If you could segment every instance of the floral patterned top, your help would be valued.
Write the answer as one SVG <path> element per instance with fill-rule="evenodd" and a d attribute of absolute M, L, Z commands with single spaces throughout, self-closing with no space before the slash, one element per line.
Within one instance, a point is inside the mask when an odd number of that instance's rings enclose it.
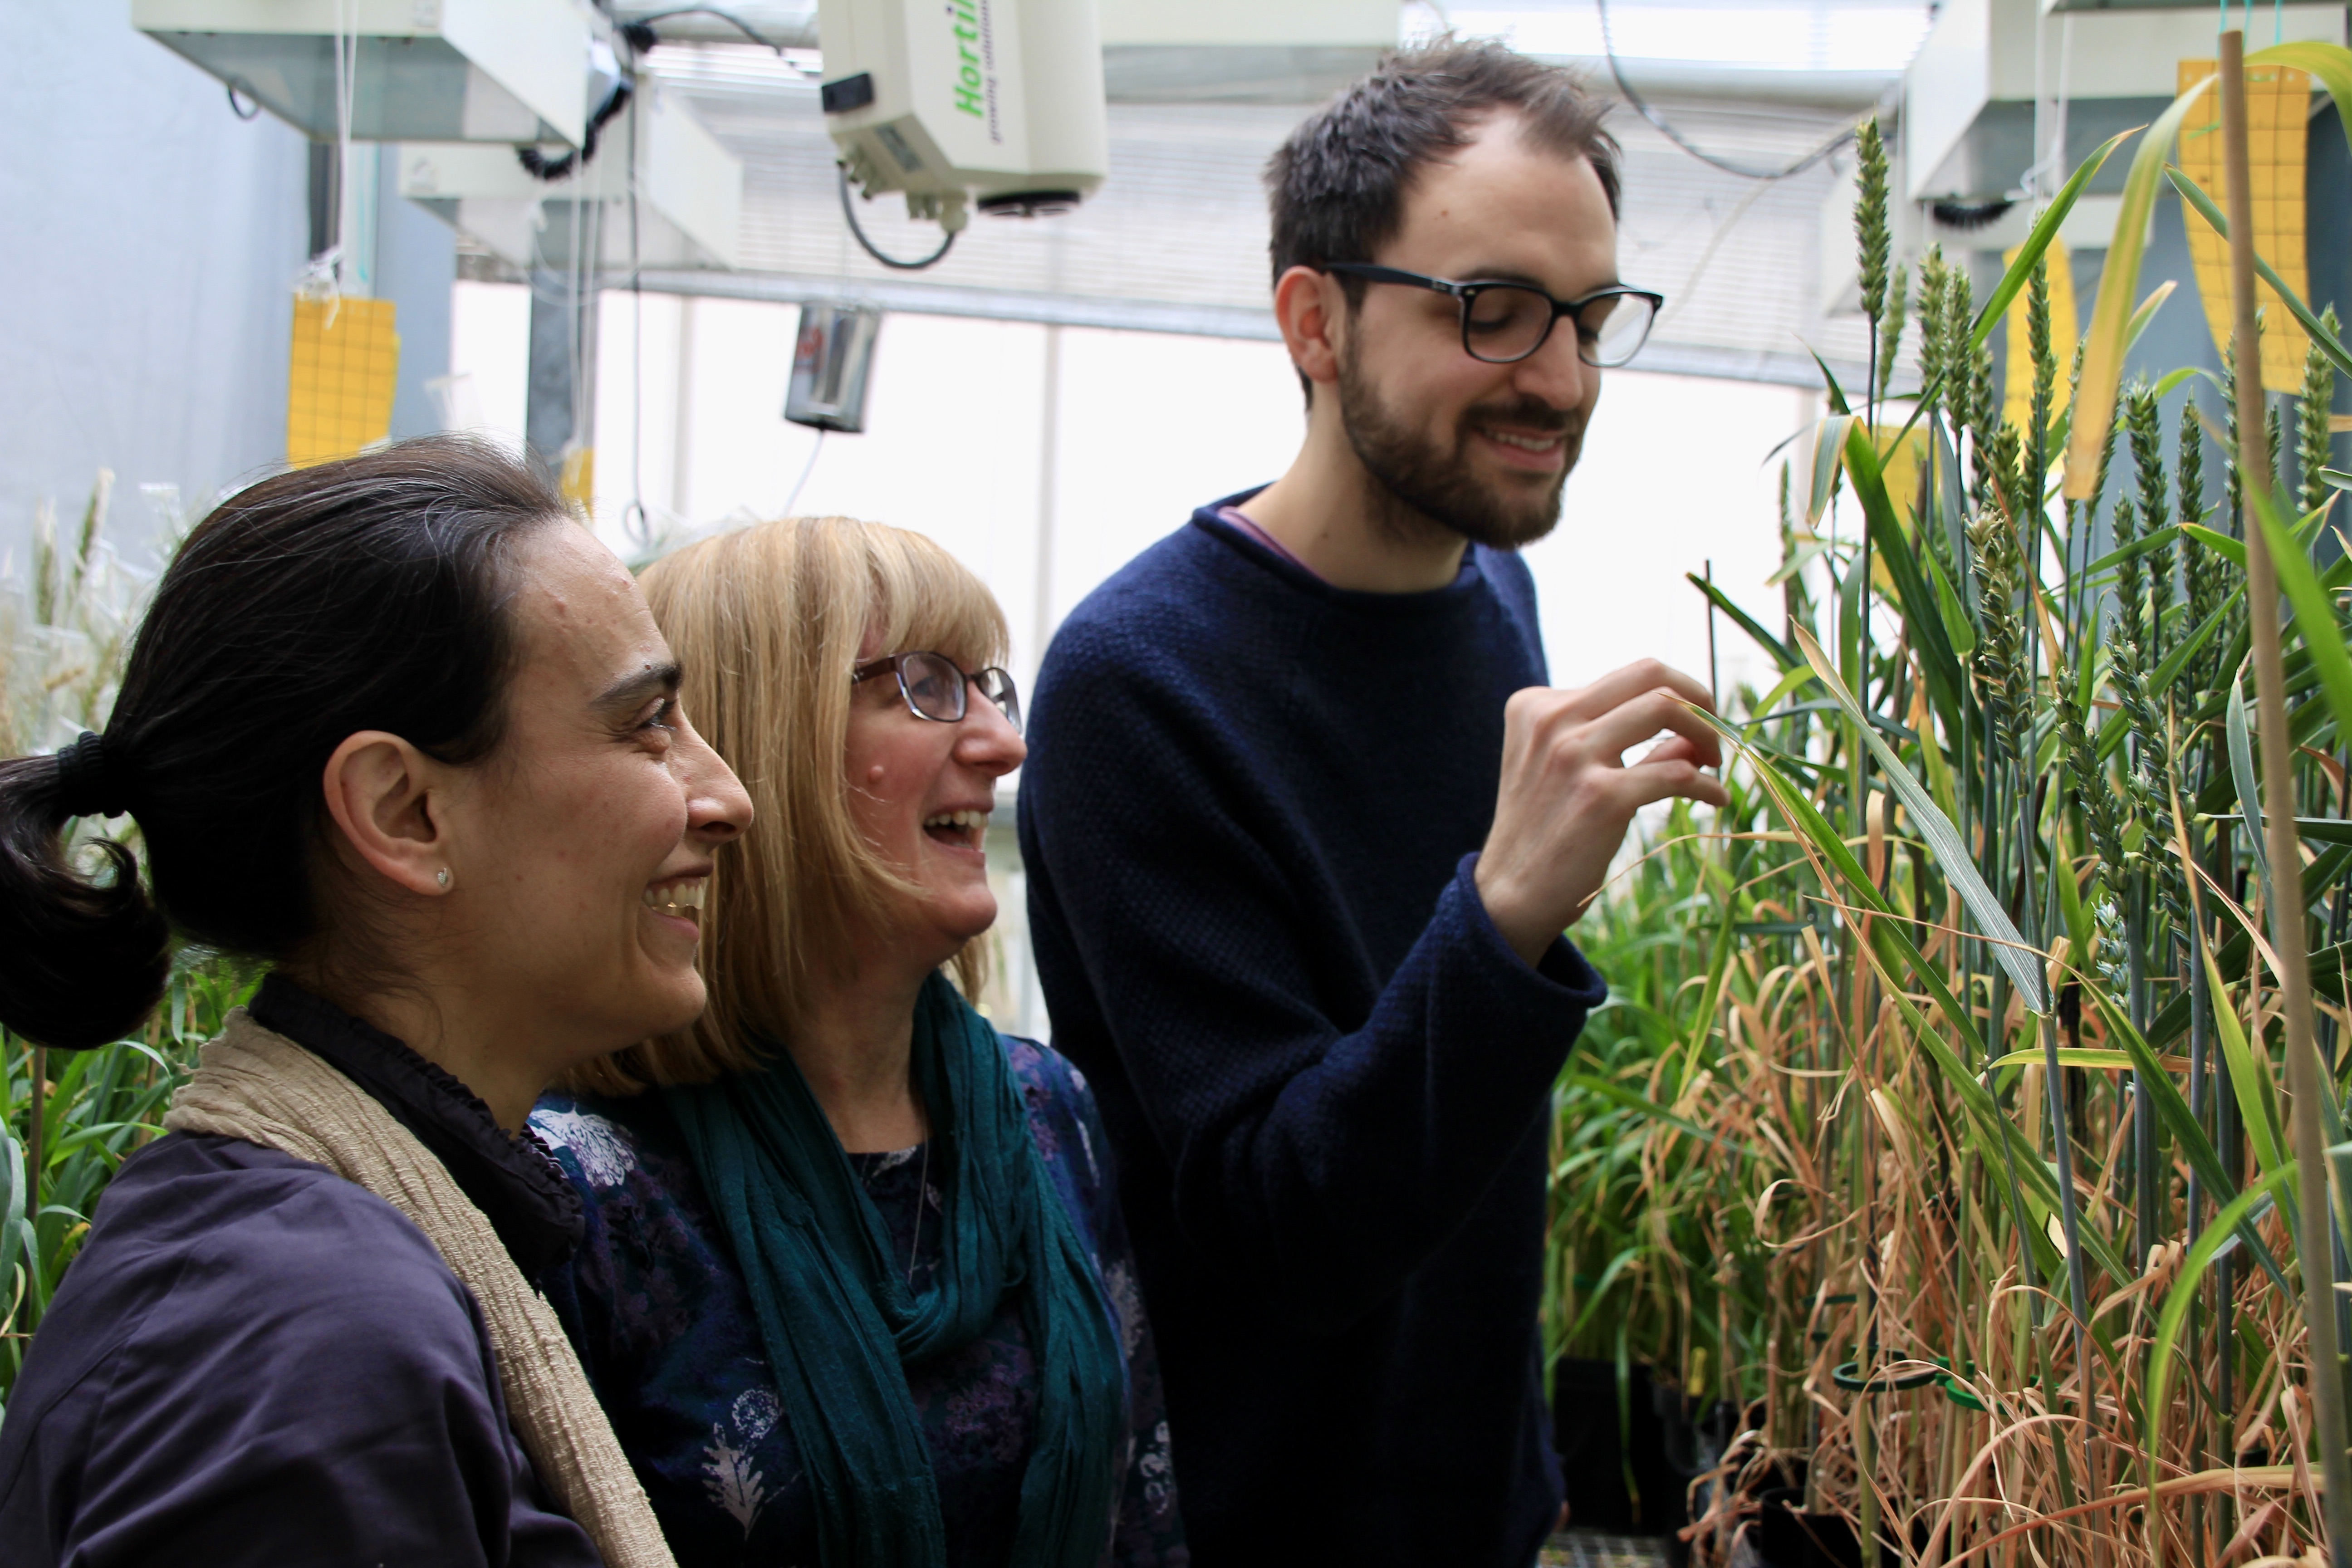
<path fill-rule="evenodd" d="M 769 1369 L 749 1293 L 675 1122 L 658 1094 L 621 1100 L 549 1094 L 529 1121 L 583 1196 L 587 1232 L 576 1254 L 540 1278 L 646 1491 L 681 1568 L 818 1568 L 813 1500 Z M 1158 1367 L 1095 1105 L 1078 1071 L 1045 1047 L 1000 1036 L 1026 1100 L 1031 1131 L 1059 1195 L 1092 1248 L 1128 1353 L 1131 1416 L 1121 1505 L 1102 1561 L 1118 1568 L 1188 1568 Z M 998 1568 L 1010 1563 L 1023 1474 L 1034 1431 L 1036 1377 L 1016 1293 L 1009 1292 L 990 1331 L 907 1373 L 930 1447 L 952 1568 Z M 920 1148 L 851 1157 L 921 1290 L 940 1262 L 940 1195 Z"/>

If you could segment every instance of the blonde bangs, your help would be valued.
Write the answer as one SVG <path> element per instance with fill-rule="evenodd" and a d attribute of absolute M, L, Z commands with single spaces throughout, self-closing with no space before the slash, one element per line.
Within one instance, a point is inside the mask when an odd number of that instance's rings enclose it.
<path fill-rule="evenodd" d="M 884 652 L 927 650 L 944 654 L 970 672 L 1002 662 L 1009 651 L 1009 636 L 1003 612 L 985 584 L 952 556 L 926 536 L 880 525 L 865 525 L 870 529 L 871 563 L 875 579 L 873 607 Z"/>
<path fill-rule="evenodd" d="M 794 1030 L 814 967 L 840 962 L 839 937 L 908 887 L 854 827 L 844 770 L 852 689 L 849 677 L 871 627 L 887 652 L 932 649 L 972 670 L 1003 660 L 1009 640 L 1003 615 L 983 583 L 936 542 L 916 532 L 841 516 L 765 521 L 704 540 L 653 562 L 639 578 L 650 609 L 683 668 L 680 702 L 688 718 L 740 777 L 755 807 L 752 829 L 719 852 L 707 900 L 698 964 L 709 992 L 707 1009 L 692 1026 L 577 1068 L 564 1081 L 572 1089 L 623 1096 L 651 1087 L 701 1082 L 761 1065 L 760 1041 L 782 1041 Z M 968 991 L 977 985 L 978 942 L 958 964 Z"/>

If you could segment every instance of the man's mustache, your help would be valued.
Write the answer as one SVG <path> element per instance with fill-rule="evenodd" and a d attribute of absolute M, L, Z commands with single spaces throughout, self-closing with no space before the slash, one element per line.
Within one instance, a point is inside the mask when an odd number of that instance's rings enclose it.
<path fill-rule="evenodd" d="M 1532 398 L 1522 398 L 1508 404 L 1483 405 L 1473 407 L 1463 417 L 1467 426 L 1487 423 L 1512 426 L 1545 433 L 1557 432 L 1580 437 L 1582 420 L 1573 409 L 1559 409 Z"/>

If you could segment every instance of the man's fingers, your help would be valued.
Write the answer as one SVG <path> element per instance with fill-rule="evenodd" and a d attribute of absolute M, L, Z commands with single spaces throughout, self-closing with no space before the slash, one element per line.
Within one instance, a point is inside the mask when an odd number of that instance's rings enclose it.
<path fill-rule="evenodd" d="M 1691 677 L 1655 659 L 1644 659 L 1629 664 L 1573 692 L 1566 710 L 1579 719 L 1591 720 L 1619 707 L 1645 691 L 1663 688 L 1711 710 L 1714 705 L 1707 688 Z"/>
<path fill-rule="evenodd" d="M 1596 719 L 1585 731 L 1582 737 L 1613 763 L 1630 748 L 1666 730 L 1690 742 L 1692 756 L 1704 766 L 1720 763 L 1720 742 L 1713 727 L 1673 691 L 1658 689 L 1644 693 Z"/>
<path fill-rule="evenodd" d="M 1689 761 L 1699 766 L 1708 765 L 1700 759 L 1694 742 L 1682 734 L 1671 734 L 1638 759 L 1641 764 L 1674 761 Z"/>
<path fill-rule="evenodd" d="M 1727 790 L 1720 780 L 1700 770 L 1691 762 L 1680 759 L 1663 762 L 1645 761 L 1622 771 L 1623 786 L 1631 793 L 1624 798 L 1633 809 L 1670 798 L 1682 797 L 1720 807 L 1730 805 Z"/>

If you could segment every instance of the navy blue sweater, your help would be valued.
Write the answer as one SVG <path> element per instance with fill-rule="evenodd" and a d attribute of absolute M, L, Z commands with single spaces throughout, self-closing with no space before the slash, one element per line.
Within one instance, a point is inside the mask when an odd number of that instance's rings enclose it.
<path fill-rule="evenodd" d="M 210 1568 L 595 1568 L 600 1557 L 580 1527 L 551 1506 L 509 1423 L 486 1324 L 475 1299 L 417 1226 L 385 1200 L 316 1164 L 232 1138 L 172 1133 L 130 1157 L 105 1192 L 89 1233 L 36 1335 L 0 1429 L 0 1563 L 10 1568 L 142 1568 L 199 1563 Z M 471 1092 L 410 1050 L 272 976 L 251 1005 L 257 1020 L 292 1037 L 354 1079 L 437 1154 L 521 1262 L 535 1266 L 567 1254 L 579 1237 L 579 1205 L 562 1173 L 536 1146 L 508 1138 Z"/>
<path fill-rule="evenodd" d="M 1433 594 L 1378 595 L 1337 590 L 1217 519 L 1212 505 L 1105 583 L 1066 619 L 1043 664 L 1019 801 L 1033 940 L 1058 1048 L 1088 1073 L 1118 1159 L 1125 1204 L 1160 1352 L 1192 1549 L 1202 1564 L 1526 1565 L 1560 1500 L 1540 1391 L 1538 1332 L 1548 1091 L 1603 984 L 1564 940 L 1530 970 L 1492 927 L 1470 876 L 1495 809 L 1507 698 L 1546 679 L 1530 576 L 1517 556 L 1474 547 L 1454 584 Z"/>

